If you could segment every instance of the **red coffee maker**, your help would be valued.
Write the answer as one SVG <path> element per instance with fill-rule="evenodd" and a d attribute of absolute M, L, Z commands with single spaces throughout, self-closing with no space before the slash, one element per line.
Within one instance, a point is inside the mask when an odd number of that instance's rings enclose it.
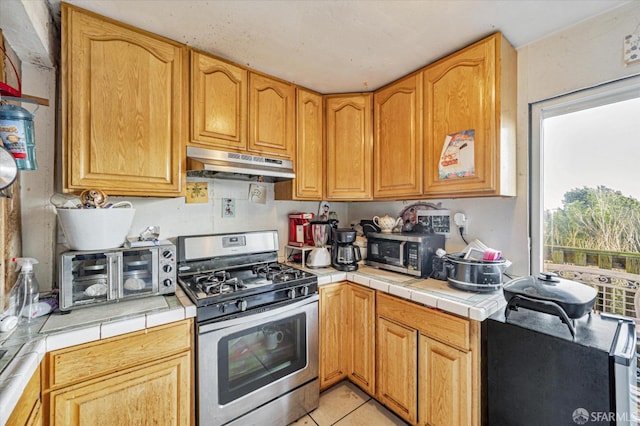
<path fill-rule="evenodd" d="M 312 246 L 314 245 L 310 221 L 314 219 L 314 213 L 293 213 L 289 215 L 289 240 L 288 244 L 295 247 Z"/>

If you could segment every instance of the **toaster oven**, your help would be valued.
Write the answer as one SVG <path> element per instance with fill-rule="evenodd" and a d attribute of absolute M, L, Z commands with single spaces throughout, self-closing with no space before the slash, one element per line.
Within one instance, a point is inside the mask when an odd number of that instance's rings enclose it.
<path fill-rule="evenodd" d="M 445 235 L 431 233 L 427 234 L 409 233 L 369 233 L 367 237 L 367 265 L 383 269 L 407 274 L 424 278 L 431 276 L 433 269 L 433 260 L 436 250 L 440 248 L 444 249 L 445 241 Z"/>
<path fill-rule="evenodd" d="M 148 296 L 175 293 L 176 277 L 175 255 L 176 251 L 174 244 L 167 242 L 154 246 L 131 248 L 121 248 L 104 251 L 66 251 L 59 256 L 58 273 L 59 309 L 64 312 L 76 308 Z"/>

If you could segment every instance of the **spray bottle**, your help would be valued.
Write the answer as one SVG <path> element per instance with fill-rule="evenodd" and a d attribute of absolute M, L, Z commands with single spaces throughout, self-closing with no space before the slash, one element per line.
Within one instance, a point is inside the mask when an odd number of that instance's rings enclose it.
<path fill-rule="evenodd" d="M 10 293 L 9 304 L 9 314 L 18 317 L 21 322 L 29 322 L 38 315 L 37 309 L 39 298 L 39 285 L 33 271 L 33 265 L 38 263 L 37 259 L 29 258 L 13 258 L 12 260 L 17 263 L 20 273 Z"/>

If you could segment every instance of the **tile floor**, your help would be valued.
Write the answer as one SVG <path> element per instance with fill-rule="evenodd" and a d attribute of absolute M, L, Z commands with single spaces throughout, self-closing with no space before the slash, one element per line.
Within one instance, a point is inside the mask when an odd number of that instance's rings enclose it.
<path fill-rule="evenodd" d="M 319 407 L 289 426 L 327 426 L 336 425 L 340 426 L 359 425 L 366 426 L 407 425 L 404 421 L 388 410 L 357 387 L 348 381 L 344 381 L 321 393 L 319 403 Z"/>

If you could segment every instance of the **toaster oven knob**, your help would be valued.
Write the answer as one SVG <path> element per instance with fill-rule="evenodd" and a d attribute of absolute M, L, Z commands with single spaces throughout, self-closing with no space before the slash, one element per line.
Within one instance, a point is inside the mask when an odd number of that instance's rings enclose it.
<path fill-rule="evenodd" d="M 166 273 L 168 273 L 172 271 L 173 270 L 173 266 L 169 264 L 166 264 L 162 266 L 163 271 Z"/>
<path fill-rule="evenodd" d="M 173 252 L 170 250 L 165 250 L 162 252 L 162 256 L 167 259 L 171 259 L 169 258 L 173 257 Z"/>
<path fill-rule="evenodd" d="M 246 300 L 241 300 L 243 299 L 239 300 L 238 300 L 236 304 L 237 308 L 241 311 L 245 311 L 247 309 L 247 305 L 248 305 Z"/>
<path fill-rule="evenodd" d="M 295 299 L 296 295 L 296 290 L 294 289 L 289 289 L 287 292 L 288 297 L 291 299 Z"/>
<path fill-rule="evenodd" d="M 163 281 L 163 285 L 166 287 L 171 287 L 173 283 L 174 282 L 170 279 L 168 278 Z"/>

